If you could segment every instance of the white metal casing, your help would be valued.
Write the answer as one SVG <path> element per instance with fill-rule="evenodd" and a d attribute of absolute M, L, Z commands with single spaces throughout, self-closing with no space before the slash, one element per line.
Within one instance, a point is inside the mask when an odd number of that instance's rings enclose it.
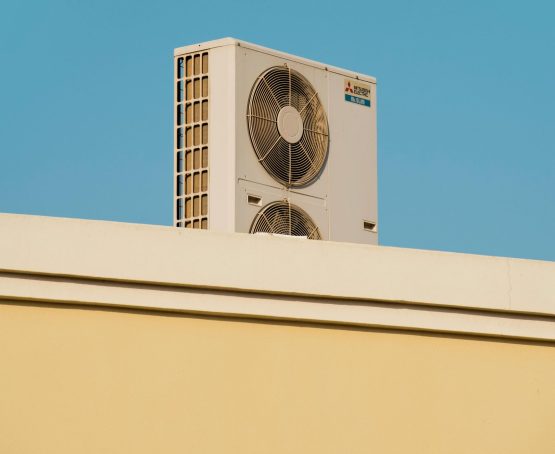
<path fill-rule="evenodd" d="M 174 53 L 177 72 L 177 59 L 187 55 L 208 52 L 209 66 L 208 81 L 208 157 L 208 228 L 215 231 L 248 232 L 257 213 L 268 203 L 285 199 L 305 210 L 317 225 L 324 240 L 377 244 L 377 145 L 376 122 L 376 80 L 371 77 L 326 65 L 230 38 L 222 39 L 176 49 Z M 288 189 L 277 182 L 260 164 L 254 152 L 249 136 L 246 117 L 249 94 L 258 76 L 270 67 L 287 65 L 307 78 L 317 92 L 327 115 L 329 131 L 329 148 L 327 161 L 318 177 L 306 186 Z M 345 100 L 345 85 L 348 80 L 361 81 L 371 86 L 370 108 Z M 248 204 L 248 195 L 260 197 L 260 206 Z M 174 202 L 174 222 L 179 225 Z M 376 227 L 369 230 L 368 222 Z"/>

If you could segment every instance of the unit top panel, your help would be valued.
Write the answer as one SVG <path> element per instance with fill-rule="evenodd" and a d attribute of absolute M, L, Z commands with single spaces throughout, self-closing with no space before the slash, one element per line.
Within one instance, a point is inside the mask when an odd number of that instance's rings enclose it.
<path fill-rule="evenodd" d="M 284 59 L 298 62 L 352 78 L 357 79 L 371 83 L 376 84 L 376 78 L 352 71 L 328 65 L 312 60 L 307 59 L 283 52 L 275 50 L 233 38 L 225 38 L 214 40 L 192 45 L 176 48 L 174 51 L 174 56 L 179 56 L 191 53 L 224 46 L 239 46 L 280 57 Z"/>

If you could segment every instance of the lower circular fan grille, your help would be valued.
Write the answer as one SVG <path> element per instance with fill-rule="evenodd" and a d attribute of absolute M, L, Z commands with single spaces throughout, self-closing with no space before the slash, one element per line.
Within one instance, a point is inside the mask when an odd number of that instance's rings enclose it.
<path fill-rule="evenodd" d="M 256 216 L 250 229 L 250 233 L 256 233 L 260 232 L 305 237 L 309 239 L 320 240 L 321 236 L 318 228 L 307 213 L 296 205 L 293 205 L 286 201 L 280 201 L 271 203 L 262 208 Z"/>

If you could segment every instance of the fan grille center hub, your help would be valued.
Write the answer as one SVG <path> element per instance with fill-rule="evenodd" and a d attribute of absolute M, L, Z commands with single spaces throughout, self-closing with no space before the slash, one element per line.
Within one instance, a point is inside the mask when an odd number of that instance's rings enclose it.
<path fill-rule="evenodd" d="M 303 122 L 300 114 L 293 106 L 285 106 L 279 112 L 277 120 L 277 125 L 279 133 L 283 139 L 292 144 L 299 142 L 303 134 Z"/>

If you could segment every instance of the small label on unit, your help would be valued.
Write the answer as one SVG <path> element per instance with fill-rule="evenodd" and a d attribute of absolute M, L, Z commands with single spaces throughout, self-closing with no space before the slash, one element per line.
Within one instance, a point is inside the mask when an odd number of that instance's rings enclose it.
<path fill-rule="evenodd" d="M 357 104 L 368 107 L 372 106 L 371 105 L 371 89 L 370 85 L 357 80 L 349 79 L 344 79 L 344 91 L 345 101 L 351 102 Z"/>

